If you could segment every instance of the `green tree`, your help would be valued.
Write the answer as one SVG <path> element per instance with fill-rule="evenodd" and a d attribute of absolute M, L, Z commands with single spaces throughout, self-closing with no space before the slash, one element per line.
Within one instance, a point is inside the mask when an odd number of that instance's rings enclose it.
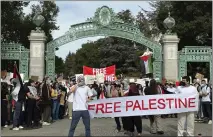
<path fill-rule="evenodd" d="M 30 2 L 26 2 L 12 1 L 13 2 L 7 1 L 5 1 L 0 3 L 2 3 L 2 20 L 1 33 L 2 31 L 1 39 L 2 37 L 1 42 L 7 43 L 10 42 L 20 43 L 24 45 L 25 47 L 29 48 L 30 43 L 29 42 L 28 37 L 30 34 L 31 30 L 34 30 L 36 26 L 33 22 L 33 18 L 36 13 L 37 10 L 40 10 L 42 15 L 44 16 L 45 20 L 41 28 L 43 29 L 45 33 L 47 37 L 46 43 L 52 40 L 52 34 L 51 34 L 53 30 L 58 30 L 59 28 L 56 24 L 56 18 L 58 14 L 59 10 L 58 6 L 56 5 L 54 1 L 44 1 L 39 3 L 41 4 L 37 5 L 32 5 L 32 12 L 26 16 L 23 12 L 23 6 L 27 6 Z"/>
<path fill-rule="evenodd" d="M 67 56 L 66 57 L 64 67 L 64 73 L 65 75 L 63 76 L 69 77 L 67 76 L 71 76 L 77 73 L 75 71 L 76 67 L 75 58 L 75 54 L 70 52 L 69 52 Z"/>
<path fill-rule="evenodd" d="M 29 3 L 30 2 L 16 1 L 1 1 L 1 42 L 4 43 L 16 42 L 20 42 L 20 38 L 22 33 L 22 30 L 20 29 L 22 26 L 22 22 L 23 24 L 24 18 L 23 7 L 27 6 Z"/>
<path fill-rule="evenodd" d="M 55 56 L 55 70 L 56 74 L 64 73 L 65 65 L 63 59 L 57 56 Z"/>
<path fill-rule="evenodd" d="M 153 11 L 146 11 L 142 9 L 143 15 L 144 13 L 144 18 L 146 17 L 149 22 L 155 25 L 159 29 L 158 33 L 160 32 L 165 33 L 165 29 L 163 24 L 164 18 L 165 20 L 168 16 L 169 9 L 171 13 L 171 16 L 175 19 L 176 23 L 175 27 L 171 30 L 176 33 L 180 39 L 179 45 L 179 49 L 181 49 L 185 46 L 209 45 L 213 42 L 211 42 L 212 32 L 212 2 L 210 1 L 200 1 L 196 2 L 188 1 L 171 1 L 167 2 L 163 1 L 159 1 L 157 2 L 150 2 L 150 4 L 153 9 Z M 168 8 L 168 5 L 170 5 L 170 8 Z"/>

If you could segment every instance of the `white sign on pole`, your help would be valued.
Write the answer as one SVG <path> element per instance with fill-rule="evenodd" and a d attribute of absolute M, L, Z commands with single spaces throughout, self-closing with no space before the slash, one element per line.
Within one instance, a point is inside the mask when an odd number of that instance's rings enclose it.
<path fill-rule="evenodd" d="M 96 76 L 94 75 L 86 75 L 84 76 L 85 80 L 85 84 L 94 84 L 94 81 L 96 81 Z"/>
<path fill-rule="evenodd" d="M 105 74 L 101 73 L 96 75 L 96 79 L 98 83 L 104 83 L 104 75 Z"/>
<path fill-rule="evenodd" d="M 75 74 L 76 80 L 77 82 L 77 78 L 80 76 L 85 76 L 82 74 Z"/>
<path fill-rule="evenodd" d="M 147 85 L 144 83 L 146 83 L 144 79 L 136 79 L 138 80 L 134 83 L 139 84 L 143 87 Z"/>

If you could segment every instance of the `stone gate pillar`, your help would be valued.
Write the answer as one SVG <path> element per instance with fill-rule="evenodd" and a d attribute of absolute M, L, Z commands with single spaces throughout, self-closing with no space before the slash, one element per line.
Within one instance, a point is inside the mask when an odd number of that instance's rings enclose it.
<path fill-rule="evenodd" d="M 29 37 L 28 37 L 30 41 L 30 66 L 29 71 L 30 69 L 29 75 L 29 79 L 32 76 L 38 76 L 40 81 L 44 78 L 45 72 L 45 66 L 44 62 L 45 58 L 44 59 L 45 46 L 45 42 L 46 38 L 45 33 L 37 28 L 37 30 L 32 30 Z"/>
<path fill-rule="evenodd" d="M 164 78 L 168 79 L 169 80 L 178 80 L 178 47 L 179 39 L 176 34 L 165 34 L 162 39 L 163 43 L 163 64 Z"/>
<path fill-rule="evenodd" d="M 164 78 L 166 78 L 168 80 L 178 80 L 178 47 L 179 39 L 177 35 L 178 34 L 172 33 L 171 29 L 175 26 L 175 19 L 170 16 L 170 12 L 169 11 L 168 16 L 164 21 L 164 25 L 167 30 L 167 31 L 164 35 L 162 39 L 163 45 L 163 66 Z"/>

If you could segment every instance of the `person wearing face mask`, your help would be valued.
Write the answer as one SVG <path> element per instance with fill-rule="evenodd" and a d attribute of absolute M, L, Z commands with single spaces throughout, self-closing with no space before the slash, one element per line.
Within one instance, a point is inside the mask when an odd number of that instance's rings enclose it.
<path fill-rule="evenodd" d="M 36 100 L 40 99 L 39 98 L 37 93 L 37 89 L 35 88 L 35 84 L 34 80 L 29 79 L 29 82 L 25 84 L 24 88 L 29 91 L 30 95 L 30 97 L 28 94 L 27 99 L 27 109 L 26 107 L 27 115 L 27 129 L 35 128 L 39 128 L 41 127 L 39 123 L 39 111 L 37 106 L 36 105 Z M 33 120 L 33 125 L 32 123 Z"/>
<path fill-rule="evenodd" d="M 208 120 L 208 124 L 212 124 L 212 114 L 211 110 L 210 106 L 211 107 L 210 92 L 210 87 L 207 86 L 209 85 L 207 85 L 205 80 L 202 80 L 201 83 L 201 87 L 200 96 L 202 96 L 202 103 L 201 101 L 203 112 L 204 118 Z"/>
<path fill-rule="evenodd" d="M 180 113 L 178 114 L 177 129 L 178 131 L 177 136 L 185 136 L 185 132 L 187 135 L 188 136 L 194 136 L 194 124 L 195 116 L 194 118 L 195 113 L 193 112 L 183 112 L 185 113 Z M 197 89 L 193 86 L 190 85 L 190 78 L 188 76 L 184 76 L 183 78 L 182 76 L 182 81 L 180 82 L 180 86 L 176 89 L 178 89 L 178 94 L 197 94 L 198 97 L 198 94 Z"/>
<path fill-rule="evenodd" d="M 80 119 L 82 118 L 84 126 L 85 126 L 85 131 L 86 137 L 90 137 L 91 136 L 90 125 L 90 115 L 88 109 L 88 103 L 93 95 L 89 87 L 87 85 L 86 87 L 84 76 L 80 76 L 78 77 L 77 78 L 77 85 L 76 85 L 73 87 L 71 92 L 73 92 L 73 112 L 71 124 L 68 135 L 69 137 L 73 137 L 74 135 L 74 133 Z"/>
<path fill-rule="evenodd" d="M 51 114 L 51 94 L 50 90 L 51 92 L 50 84 L 51 82 L 49 78 L 47 77 L 45 78 L 44 78 L 42 83 L 40 87 L 41 99 L 40 105 L 42 110 L 42 117 L 43 123 L 41 124 L 46 126 L 50 125 L 50 122 L 49 122 Z"/>

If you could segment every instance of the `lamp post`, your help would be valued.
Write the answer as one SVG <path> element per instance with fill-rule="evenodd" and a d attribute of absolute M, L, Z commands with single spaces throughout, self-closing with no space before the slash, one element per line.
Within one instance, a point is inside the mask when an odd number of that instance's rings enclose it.
<path fill-rule="evenodd" d="M 171 33 L 171 29 L 175 26 L 175 22 L 174 17 L 173 19 L 170 15 L 170 12 L 168 12 L 168 16 L 163 22 L 164 26 L 167 30 L 166 34 L 167 33 L 170 34 Z"/>
<path fill-rule="evenodd" d="M 37 32 L 41 31 L 41 27 L 40 26 L 44 23 L 45 19 L 41 14 L 41 12 L 37 12 L 33 19 L 33 23 L 37 26 L 36 29 Z"/>

